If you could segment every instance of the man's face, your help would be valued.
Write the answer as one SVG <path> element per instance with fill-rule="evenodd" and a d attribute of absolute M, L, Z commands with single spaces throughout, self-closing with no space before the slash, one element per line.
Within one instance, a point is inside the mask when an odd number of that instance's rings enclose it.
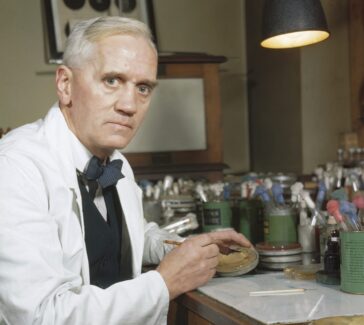
<path fill-rule="evenodd" d="M 133 137 L 144 118 L 150 103 L 152 91 L 156 84 L 157 64 L 157 55 L 146 40 L 140 37 L 135 37 L 127 35 L 116 35 L 107 38 L 97 43 L 95 53 L 92 58 L 79 68 L 71 68 L 70 89 L 70 102 L 65 109 L 61 109 L 64 113 L 69 127 L 79 139 L 92 153 L 100 158 L 106 157 L 115 149 L 120 149 L 125 147 Z"/>

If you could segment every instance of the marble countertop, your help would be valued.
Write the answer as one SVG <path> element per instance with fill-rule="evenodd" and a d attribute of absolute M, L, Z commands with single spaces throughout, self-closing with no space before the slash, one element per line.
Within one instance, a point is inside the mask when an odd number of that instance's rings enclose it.
<path fill-rule="evenodd" d="M 221 278 L 214 278 L 206 285 L 197 289 L 202 293 L 224 304 L 229 306 L 250 317 L 266 324 L 286 324 L 311 321 L 327 317 L 342 316 L 351 316 L 364 315 L 364 295 L 355 295 L 342 292 L 339 286 L 333 285 L 324 285 L 311 280 L 296 280 L 286 278 L 282 272 L 264 274 L 244 275 L 239 277 Z M 287 295 L 263 296 L 251 296 L 251 292 L 259 291 L 276 290 L 296 289 L 301 288 L 305 289 L 303 293 L 298 293 Z"/>

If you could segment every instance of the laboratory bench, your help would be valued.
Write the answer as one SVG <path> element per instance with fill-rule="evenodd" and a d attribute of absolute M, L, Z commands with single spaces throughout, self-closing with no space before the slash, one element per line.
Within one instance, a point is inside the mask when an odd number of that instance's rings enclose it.
<path fill-rule="evenodd" d="M 211 298 L 196 290 L 184 294 L 171 302 L 168 318 L 168 325 L 187 325 L 185 324 L 204 325 L 216 324 L 225 325 L 229 324 L 258 325 L 263 324 L 239 312 L 234 309 Z"/>
<path fill-rule="evenodd" d="M 263 274 L 248 274 L 237 277 L 226 277 L 214 278 L 205 285 L 197 290 L 182 295 L 171 302 L 167 325 L 250 325 L 273 324 L 345 325 L 357 325 L 364 324 L 364 295 L 355 295 L 342 292 L 338 285 L 323 285 L 313 280 L 297 280 L 286 278 L 282 271 Z M 260 296 L 249 296 L 252 291 L 280 290 L 291 289 L 294 288 L 304 288 L 303 293 L 290 295 Z"/>

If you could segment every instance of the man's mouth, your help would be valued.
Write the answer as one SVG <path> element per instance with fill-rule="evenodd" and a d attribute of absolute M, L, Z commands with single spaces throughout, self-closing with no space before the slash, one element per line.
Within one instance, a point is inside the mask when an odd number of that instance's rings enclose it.
<path fill-rule="evenodd" d="M 114 121 L 111 121 L 107 123 L 122 127 L 123 128 L 133 129 L 132 125 L 127 123 L 118 122 Z"/>

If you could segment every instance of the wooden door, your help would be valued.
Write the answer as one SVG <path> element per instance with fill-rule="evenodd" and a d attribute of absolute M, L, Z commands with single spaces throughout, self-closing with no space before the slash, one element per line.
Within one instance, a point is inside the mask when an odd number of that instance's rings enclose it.
<path fill-rule="evenodd" d="M 364 0 L 348 0 L 349 28 L 349 48 L 350 52 L 349 54 L 350 60 L 351 104 L 352 130 L 357 133 L 360 147 L 364 147 Z"/>

